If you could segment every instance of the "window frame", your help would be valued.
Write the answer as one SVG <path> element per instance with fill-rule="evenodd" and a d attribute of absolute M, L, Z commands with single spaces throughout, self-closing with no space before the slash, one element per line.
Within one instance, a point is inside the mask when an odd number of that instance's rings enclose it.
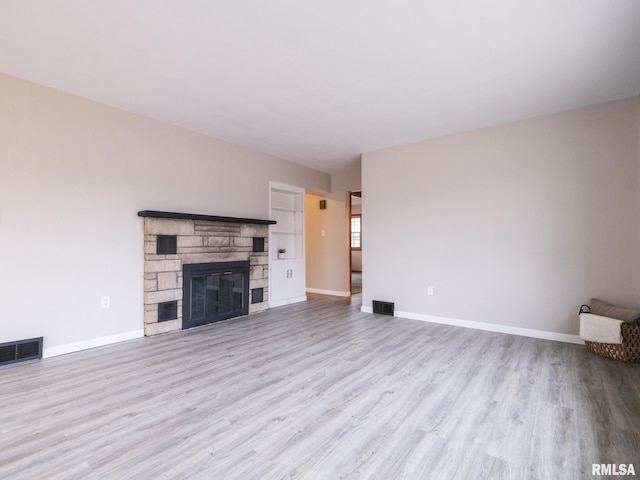
<path fill-rule="evenodd" d="M 351 214 L 350 223 L 350 243 L 351 251 L 362 251 L 362 216 L 359 212 L 359 214 Z M 354 248 L 353 244 L 353 232 L 354 234 L 353 225 L 353 219 L 358 217 L 359 221 L 359 246 Z"/>

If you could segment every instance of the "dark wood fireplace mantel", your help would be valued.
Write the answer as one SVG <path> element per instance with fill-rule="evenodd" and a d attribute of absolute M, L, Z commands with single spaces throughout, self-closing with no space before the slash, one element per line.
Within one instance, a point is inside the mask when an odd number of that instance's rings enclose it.
<path fill-rule="evenodd" d="M 138 216 L 145 217 L 175 219 L 192 220 L 200 220 L 220 222 L 233 223 L 255 224 L 262 225 L 269 225 L 276 224 L 276 220 L 241 218 L 237 217 L 215 216 L 199 214 L 168 212 L 149 210 L 138 211 Z"/>

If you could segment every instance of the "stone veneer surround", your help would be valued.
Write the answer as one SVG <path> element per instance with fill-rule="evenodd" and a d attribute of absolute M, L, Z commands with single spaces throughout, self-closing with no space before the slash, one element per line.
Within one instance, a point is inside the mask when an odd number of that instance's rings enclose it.
<path fill-rule="evenodd" d="M 147 215 L 148 211 L 138 213 L 144 217 L 144 333 L 148 336 L 182 329 L 183 264 L 191 264 L 235 261 L 250 261 L 249 298 L 249 314 L 268 309 L 268 224 L 257 224 L 246 218 L 247 223 L 241 223 L 239 219 L 232 218 L 231 221 L 206 220 L 204 216 L 184 214 L 174 214 L 192 218 L 159 218 Z M 177 235 L 177 253 L 172 255 L 157 255 L 156 250 L 157 235 Z M 158 322 L 158 303 L 178 300 L 178 319 Z M 264 252 L 253 252 L 253 237 L 263 237 L 265 242 Z M 263 301 L 259 303 L 251 303 L 251 289 L 263 288 Z M 223 219 L 226 217 L 209 217 L 216 219 Z"/>

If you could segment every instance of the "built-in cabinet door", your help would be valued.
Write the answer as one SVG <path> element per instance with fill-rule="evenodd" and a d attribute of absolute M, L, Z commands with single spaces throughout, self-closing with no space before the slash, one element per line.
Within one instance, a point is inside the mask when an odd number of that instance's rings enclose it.
<path fill-rule="evenodd" d="M 285 299 L 288 298 L 289 278 L 288 271 L 290 267 L 290 261 L 284 260 L 275 260 L 271 262 L 270 271 L 270 306 L 277 306 L 286 303 Z"/>
<path fill-rule="evenodd" d="M 288 288 L 289 294 L 289 298 L 293 300 L 289 303 L 306 300 L 306 280 L 305 261 L 301 258 L 296 260 L 291 260 L 291 265 L 289 269 L 288 276 L 289 284 Z"/>

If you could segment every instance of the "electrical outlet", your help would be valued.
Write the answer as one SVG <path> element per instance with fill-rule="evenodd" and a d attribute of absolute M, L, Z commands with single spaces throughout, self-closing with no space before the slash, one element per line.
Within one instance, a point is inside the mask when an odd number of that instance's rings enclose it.
<path fill-rule="evenodd" d="M 431 285 L 430 284 L 427 288 L 427 295 L 432 296 L 434 295 L 434 287 Z"/>
<path fill-rule="evenodd" d="M 102 309 L 106 309 L 110 307 L 110 296 L 102 296 L 101 299 L 101 307 Z"/>

